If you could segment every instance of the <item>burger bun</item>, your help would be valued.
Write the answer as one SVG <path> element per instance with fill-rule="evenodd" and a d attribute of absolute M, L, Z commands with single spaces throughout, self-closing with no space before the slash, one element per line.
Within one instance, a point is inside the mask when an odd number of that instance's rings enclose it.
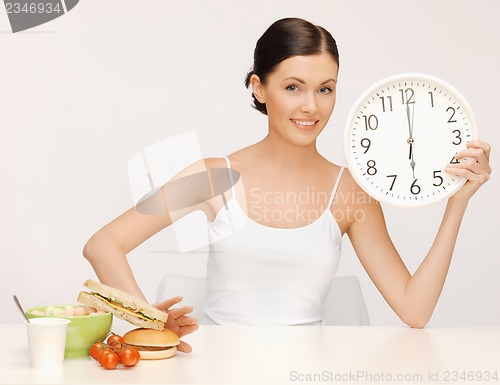
<path fill-rule="evenodd" d="M 164 359 L 172 357 L 176 355 L 177 349 L 176 347 L 180 342 L 179 336 L 169 329 L 157 330 L 141 328 L 137 328 L 128 332 L 123 336 L 125 344 L 129 345 L 138 350 L 141 356 L 141 359 L 148 360 Z"/>

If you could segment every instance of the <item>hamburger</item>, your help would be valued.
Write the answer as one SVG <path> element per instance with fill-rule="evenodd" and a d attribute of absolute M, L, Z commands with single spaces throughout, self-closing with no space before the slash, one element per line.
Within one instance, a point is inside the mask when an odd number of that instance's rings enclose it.
<path fill-rule="evenodd" d="M 101 311 L 110 312 L 114 315 L 138 327 L 159 330 L 163 330 L 168 317 L 166 313 L 152 306 L 146 302 L 127 293 L 93 280 L 88 279 L 83 285 L 88 288 L 91 292 L 80 291 L 77 301 L 84 305 L 89 306 Z"/>
<path fill-rule="evenodd" d="M 165 359 L 175 356 L 177 351 L 177 346 L 180 342 L 179 336 L 169 329 L 160 330 L 162 331 L 140 328 L 127 332 L 123 337 L 125 343 L 139 351 L 141 358 L 146 360 Z"/>

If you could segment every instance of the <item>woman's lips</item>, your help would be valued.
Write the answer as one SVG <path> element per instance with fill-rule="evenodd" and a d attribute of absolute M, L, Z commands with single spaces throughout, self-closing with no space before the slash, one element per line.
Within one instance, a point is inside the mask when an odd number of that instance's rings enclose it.
<path fill-rule="evenodd" d="M 318 121 L 319 120 L 306 120 L 294 119 L 290 119 L 290 120 L 295 126 L 301 130 L 306 131 L 311 131 L 315 129 L 317 125 Z"/>

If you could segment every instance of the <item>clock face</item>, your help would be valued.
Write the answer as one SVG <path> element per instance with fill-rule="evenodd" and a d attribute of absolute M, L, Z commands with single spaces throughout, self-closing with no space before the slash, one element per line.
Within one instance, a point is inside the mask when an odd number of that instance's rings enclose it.
<path fill-rule="evenodd" d="M 347 120 L 344 138 L 344 150 L 349 170 L 360 186 L 370 195 L 377 200 L 398 206 L 413 207 L 429 205 L 451 196 L 465 183 L 465 179 L 444 171 L 446 164 L 458 162 L 454 157 L 456 153 L 466 148 L 467 142 L 476 138 L 475 121 L 469 105 L 456 89 L 447 83 L 435 77 L 422 74 L 402 74 L 386 78 L 370 87 L 353 106 Z"/>

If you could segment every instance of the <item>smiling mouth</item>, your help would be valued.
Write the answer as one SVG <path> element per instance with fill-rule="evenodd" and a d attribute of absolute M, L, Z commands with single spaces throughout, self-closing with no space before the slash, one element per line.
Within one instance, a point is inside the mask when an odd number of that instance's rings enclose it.
<path fill-rule="evenodd" d="M 318 120 L 302 120 L 290 119 L 292 123 L 293 123 L 301 129 L 304 130 L 313 130 L 318 122 Z"/>

